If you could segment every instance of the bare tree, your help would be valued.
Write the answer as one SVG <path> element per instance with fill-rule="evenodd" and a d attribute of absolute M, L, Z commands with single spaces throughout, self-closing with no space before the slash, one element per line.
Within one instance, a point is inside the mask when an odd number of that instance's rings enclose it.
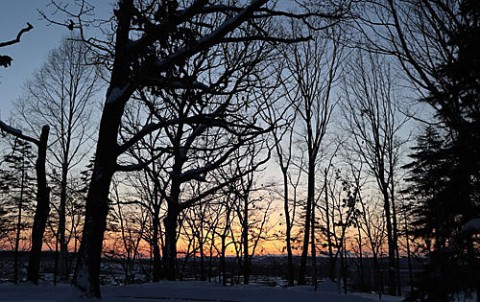
<path fill-rule="evenodd" d="M 383 251 L 383 247 L 385 243 L 385 223 L 386 223 L 384 215 L 383 206 L 379 206 L 372 200 L 366 200 L 360 195 L 359 205 L 361 206 L 361 214 L 359 220 L 358 219 L 359 226 L 366 237 L 368 247 L 372 254 L 373 268 L 373 279 L 374 287 L 381 299 L 384 289 L 383 276 L 382 271 L 381 260 L 384 254 Z"/>
<path fill-rule="evenodd" d="M 165 200 L 160 191 L 163 185 L 163 177 L 162 168 L 164 163 L 159 160 L 156 160 L 145 166 L 142 171 L 138 172 L 135 176 L 130 176 L 131 181 L 134 185 L 138 195 L 140 196 L 142 207 L 146 209 L 149 213 L 150 219 L 150 225 L 147 230 L 145 237 L 151 247 L 153 255 L 152 278 L 153 282 L 159 282 L 163 275 L 162 259 L 161 252 L 164 247 L 164 240 L 162 224 L 161 222 L 165 212 Z M 155 153 L 155 149 L 158 144 L 156 141 L 160 137 L 151 135 L 140 142 L 142 151 L 147 153 L 152 158 Z M 134 151 L 132 153 L 132 157 L 144 156 Z"/>
<path fill-rule="evenodd" d="M 228 246 L 234 242 L 232 241 L 228 241 L 229 232 L 231 231 L 231 222 L 233 219 L 234 206 L 233 204 L 234 198 L 230 191 L 225 190 L 223 197 L 220 201 L 224 204 L 221 212 L 222 218 L 222 223 L 221 230 L 218 232 L 221 240 L 221 244 L 219 252 L 220 254 L 220 261 L 219 266 L 222 285 L 227 285 L 227 271 L 226 254 Z"/>
<path fill-rule="evenodd" d="M 270 207 L 267 202 L 267 209 L 263 212 L 264 216 L 260 220 L 260 225 L 255 229 L 255 222 L 252 218 L 254 214 L 251 212 L 259 213 L 263 205 L 259 203 L 266 203 L 260 192 L 268 187 L 264 184 L 258 186 L 255 178 L 259 164 L 255 159 L 261 157 L 266 145 L 264 141 L 264 144 L 252 144 L 237 152 L 247 155 L 237 157 L 242 160 L 233 164 L 232 170 L 236 170 L 235 174 L 243 175 L 230 185 L 231 193 L 235 195 L 236 201 L 234 208 L 240 225 L 241 233 L 240 239 L 241 245 L 239 249 L 242 253 L 241 269 L 244 284 L 249 284 L 251 271 L 251 259 L 254 254 L 265 225 Z M 265 163 L 270 157 L 270 149 L 262 162 Z M 242 173 L 241 170 L 247 171 L 247 173 Z M 255 232 L 258 236 L 254 236 Z"/>
<path fill-rule="evenodd" d="M 338 37 L 339 32 L 332 28 L 327 31 L 331 36 L 315 32 L 310 29 L 305 29 L 312 39 L 304 44 L 293 44 L 286 53 L 286 69 L 293 79 L 291 87 L 287 87 L 286 97 L 295 108 L 297 112 L 297 130 L 304 138 L 304 142 L 307 154 L 307 199 L 305 207 L 304 237 L 298 284 L 305 284 L 306 265 L 311 234 L 312 218 L 316 196 L 315 187 L 315 177 L 319 153 L 334 106 L 332 90 L 337 79 L 342 53 L 342 49 Z M 299 27 L 292 30 L 303 32 Z"/>
<path fill-rule="evenodd" d="M 397 99 L 390 69 L 387 61 L 379 61 L 382 59 L 368 53 L 364 58 L 360 52 L 356 63 L 352 64 L 352 72 L 349 85 L 345 90 L 345 99 L 344 108 L 347 130 L 352 136 L 352 144 L 375 178 L 379 189 L 382 195 L 385 213 L 389 251 L 389 291 L 391 295 L 399 294 L 398 240 L 396 206 L 396 170 L 400 167 L 399 156 L 402 147 L 407 140 L 401 138 L 400 131 L 408 120 L 401 112 Z"/>
<path fill-rule="evenodd" d="M 285 221 L 285 248 L 281 252 L 287 251 L 287 276 L 288 286 L 294 286 L 294 269 L 292 239 L 292 231 L 295 219 L 297 206 L 295 193 L 301 179 L 302 170 L 294 165 L 295 155 L 295 133 L 296 109 L 288 100 L 282 101 L 273 101 L 284 97 L 283 93 L 275 94 L 264 92 L 262 95 L 264 102 L 271 104 L 267 107 L 267 118 L 271 124 L 275 123 L 278 125 L 272 130 L 271 137 L 274 148 L 274 158 L 280 169 L 282 176 L 282 186 L 279 190 L 279 194 L 283 200 L 283 213 Z M 288 79 L 282 79 L 283 65 L 283 61 L 280 59 L 277 67 L 280 84 L 288 91 Z M 300 158 L 298 166 L 303 166 L 302 160 Z M 290 191 L 293 186 L 293 193 Z"/>
<path fill-rule="evenodd" d="M 115 207 L 110 212 L 109 226 L 107 230 L 108 236 L 111 236 L 111 240 L 106 241 L 111 246 L 104 255 L 112 259 L 119 259 L 124 271 L 124 284 L 130 284 L 135 282 L 135 265 L 138 258 L 142 257 L 141 252 L 140 245 L 145 237 L 144 234 L 146 230 L 148 216 L 145 208 L 140 206 L 140 202 L 134 200 L 130 200 L 131 196 L 120 193 L 122 180 L 115 179 L 113 183 L 113 189 L 112 198 L 115 203 Z"/>
<path fill-rule="evenodd" d="M 73 201 L 72 189 L 68 187 L 74 168 L 83 162 L 89 151 L 88 144 L 93 142 L 92 137 L 95 130 L 92 119 L 94 104 L 93 98 L 99 87 L 99 71 L 96 67 L 89 64 L 89 55 L 85 44 L 73 36 L 64 38 L 59 47 L 51 51 L 47 60 L 41 68 L 25 86 L 25 95 L 17 101 L 17 113 L 25 123 L 32 129 L 36 129 L 41 125 L 46 124 L 50 125 L 53 142 L 50 147 L 48 161 L 51 168 L 54 172 L 51 176 L 55 182 L 59 183 L 59 190 L 56 190 L 59 196 L 58 211 L 58 227 L 57 236 L 60 247 L 60 275 L 64 280 L 68 279 L 67 261 L 68 243 L 66 235 L 66 215 L 67 201 Z"/>
<path fill-rule="evenodd" d="M 244 6 L 226 5 L 215 5 L 203 0 L 193 1 L 182 5 L 176 1 L 158 3 L 147 1 L 119 0 L 115 11 L 114 42 L 84 38 L 89 44 L 111 60 L 111 75 L 101 118 L 94 169 L 87 199 L 85 226 L 77 264 L 75 284 L 89 296 L 100 297 L 99 274 L 102 244 L 108 210 L 108 200 L 109 188 L 113 174 L 120 169 L 116 160 L 145 136 L 170 125 L 179 124 L 187 125 L 203 122 L 216 116 L 191 116 L 178 119 L 149 121 L 141 127 L 122 144 L 118 142 L 120 135 L 119 131 L 127 104 L 135 92 L 150 88 L 156 90 L 194 85 L 198 87 L 200 79 L 181 78 L 176 72 L 177 68 L 200 53 L 207 51 L 216 45 L 236 44 L 250 41 L 261 40 L 272 42 L 293 42 L 305 39 L 292 39 L 273 36 L 263 30 L 263 23 L 275 18 L 298 17 L 285 12 L 277 12 L 265 6 L 268 0 L 254 0 Z M 173 234 L 179 209 L 171 203 L 166 221 L 167 233 Z M 67 11 L 64 7 L 57 5 L 58 9 L 75 20 L 63 26 L 82 29 L 82 14 L 74 14 Z M 174 253 L 172 237 L 166 248 L 170 253 Z M 308 13 L 300 16 L 304 19 L 321 14 Z M 242 30 L 248 25 L 252 25 L 254 32 Z M 181 166 L 179 161 L 172 174 L 181 172 L 176 169 Z M 171 194 L 176 199 L 177 192 L 173 190 Z M 200 26 L 195 30 L 191 30 L 191 26 Z M 179 189 L 176 184 L 171 188 Z"/>

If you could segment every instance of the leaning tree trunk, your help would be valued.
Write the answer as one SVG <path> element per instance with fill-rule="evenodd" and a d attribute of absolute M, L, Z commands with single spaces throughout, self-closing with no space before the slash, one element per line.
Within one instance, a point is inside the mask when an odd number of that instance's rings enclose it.
<path fill-rule="evenodd" d="M 48 125 L 43 126 L 38 144 L 38 154 L 35 167 L 37 176 L 37 203 L 32 232 L 32 245 L 29 257 L 29 261 L 27 273 L 27 280 L 36 284 L 38 283 L 41 257 L 41 253 L 43 242 L 43 237 L 50 210 L 50 201 L 49 196 L 50 190 L 47 185 L 45 163 L 46 165 L 46 155 L 48 138 L 50 129 Z"/>
<path fill-rule="evenodd" d="M 126 93 L 114 99 L 112 89 L 109 89 L 106 102 L 103 111 L 98 139 L 93 172 L 87 196 L 85 218 L 83 233 L 77 259 L 73 283 L 80 290 L 90 297 L 100 298 L 101 296 L 99 277 L 104 233 L 106 228 L 109 203 L 109 195 L 111 180 L 117 168 L 117 158 L 119 153 L 119 149 L 117 141 L 118 130 L 121 120 L 126 102 L 130 95 Z"/>
<path fill-rule="evenodd" d="M 86 202 L 86 208 L 83 234 L 77 258 L 77 264 L 75 270 L 73 284 L 89 297 L 101 298 L 100 283 L 100 269 L 104 232 L 106 228 L 109 202 L 109 191 L 112 178 L 117 169 L 117 159 L 122 151 L 118 144 L 118 136 L 122 117 L 124 113 L 126 104 L 135 89 L 134 85 L 130 81 L 130 55 L 126 50 L 127 46 L 131 42 L 129 38 L 130 25 L 132 17 L 133 1 L 121 1 L 118 11 L 123 13 L 118 15 L 118 25 L 116 30 L 114 58 L 109 87 L 107 92 L 100 123 L 99 132 L 96 149 L 94 166 Z"/>
<path fill-rule="evenodd" d="M 230 225 L 230 216 L 232 208 L 231 207 L 227 205 L 225 217 L 226 217 L 225 222 L 225 226 L 221 235 L 221 245 L 220 266 L 220 270 L 222 281 L 222 285 L 225 286 L 227 285 L 226 260 L 226 253 L 227 245 L 226 240 Z"/>
<path fill-rule="evenodd" d="M 100 272 L 101 257 L 104 234 L 106 228 L 106 224 L 108 211 L 108 198 L 111 180 L 114 172 L 112 168 L 112 160 L 106 158 L 106 152 L 98 148 L 97 150 L 96 161 L 87 197 L 84 228 L 78 255 L 74 278 L 74 284 L 88 296 L 95 297 L 101 297 L 99 276 Z M 109 166 L 104 166 L 107 160 L 111 162 Z"/>

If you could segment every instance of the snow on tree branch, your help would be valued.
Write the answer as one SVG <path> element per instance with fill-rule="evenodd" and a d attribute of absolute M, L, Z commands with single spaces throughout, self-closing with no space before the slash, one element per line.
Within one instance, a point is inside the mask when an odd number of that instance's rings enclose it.
<path fill-rule="evenodd" d="M 29 142 L 33 143 L 37 145 L 39 144 L 39 141 L 38 140 L 31 137 L 23 134 L 21 130 L 17 129 L 6 124 L 2 121 L 0 121 L 0 130 L 2 130 L 2 132 L 5 132 L 19 138 Z"/>
<path fill-rule="evenodd" d="M 130 85 L 126 85 L 122 88 L 118 87 L 114 87 L 109 93 L 106 100 L 106 104 L 111 104 L 115 103 L 123 97 L 126 92 L 130 87 Z"/>
<path fill-rule="evenodd" d="M 258 9 L 268 1 L 266 0 L 258 0 L 250 2 L 252 3 L 235 16 L 223 22 L 218 28 L 208 35 L 200 39 L 188 47 L 185 47 L 167 57 L 157 61 L 154 63 L 154 67 L 160 71 L 162 71 L 180 61 L 203 49 L 205 49 L 220 42 L 226 35 L 235 29 L 252 15 Z"/>

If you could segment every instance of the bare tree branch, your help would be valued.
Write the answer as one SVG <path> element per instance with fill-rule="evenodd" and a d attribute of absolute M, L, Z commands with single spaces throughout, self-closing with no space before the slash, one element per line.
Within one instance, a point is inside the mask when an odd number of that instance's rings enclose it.
<path fill-rule="evenodd" d="M 15 44 L 20 42 L 20 40 L 23 34 L 33 29 L 33 26 L 28 22 L 27 21 L 27 26 L 20 30 L 17 35 L 15 39 L 8 41 L 4 42 L 0 42 L 0 47 L 3 47 Z"/>
<path fill-rule="evenodd" d="M 23 134 L 21 130 L 17 129 L 6 124 L 2 121 L 0 121 L 0 129 L 3 131 L 16 137 L 35 144 L 39 146 L 40 142 L 39 140 Z"/>

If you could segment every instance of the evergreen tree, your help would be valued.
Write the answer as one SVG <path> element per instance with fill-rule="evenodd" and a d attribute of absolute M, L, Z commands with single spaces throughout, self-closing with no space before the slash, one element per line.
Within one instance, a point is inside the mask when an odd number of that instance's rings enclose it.
<path fill-rule="evenodd" d="M 33 174 L 34 176 L 33 167 L 34 156 L 32 152 L 32 148 L 29 143 L 17 138 L 12 141 L 11 151 L 4 156 L 5 168 L 1 170 L 0 176 L 1 188 L 4 198 L 0 208 L 4 213 L 2 220 L 11 227 L 7 228 L 7 237 L 14 238 L 13 244 L 14 254 L 13 281 L 18 284 L 19 278 L 19 258 L 20 244 L 24 236 L 23 232 L 27 225 L 29 220 L 25 218 L 25 213 L 31 211 L 31 203 L 34 199 L 35 188 Z"/>
<path fill-rule="evenodd" d="M 472 234 L 466 234 L 463 229 L 467 222 L 480 216 L 480 156 L 479 152 L 480 138 L 480 2 L 471 0 L 458 1 L 456 13 L 457 24 L 449 29 L 447 41 L 452 49 L 452 59 L 438 64 L 437 82 L 439 86 L 437 93 L 433 93 L 424 100 L 436 109 L 436 117 L 440 122 L 436 127 L 430 126 L 418 140 L 412 156 L 413 162 L 406 166 L 411 172 L 409 192 L 417 199 L 413 209 L 417 235 L 426 239 L 429 261 L 418 285 L 418 291 L 411 297 L 417 300 L 438 301 L 450 301 L 453 294 L 475 290 L 479 293 L 478 253 L 474 248 L 476 243 Z"/>

